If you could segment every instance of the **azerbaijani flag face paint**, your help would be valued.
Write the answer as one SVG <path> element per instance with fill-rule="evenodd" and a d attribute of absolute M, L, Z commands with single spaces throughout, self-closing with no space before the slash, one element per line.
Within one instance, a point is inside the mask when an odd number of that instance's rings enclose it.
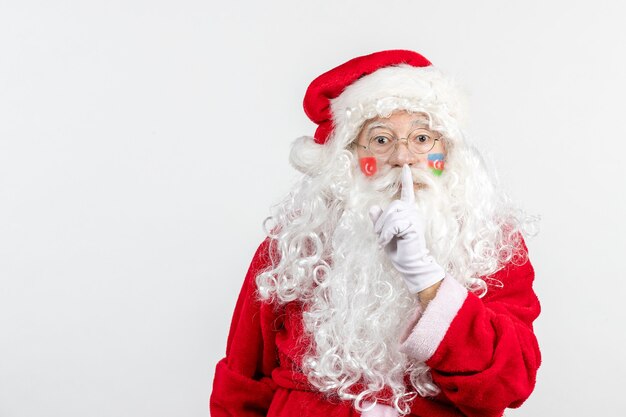
<path fill-rule="evenodd" d="M 369 177 L 370 176 L 374 175 L 377 171 L 377 161 L 375 157 L 363 157 L 359 159 L 360 168 L 364 175 Z"/>
<path fill-rule="evenodd" d="M 444 153 L 433 153 L 428 155 L 428 166 L 433 174 L 437 176 L 441 175 L 444 168 Z"/>

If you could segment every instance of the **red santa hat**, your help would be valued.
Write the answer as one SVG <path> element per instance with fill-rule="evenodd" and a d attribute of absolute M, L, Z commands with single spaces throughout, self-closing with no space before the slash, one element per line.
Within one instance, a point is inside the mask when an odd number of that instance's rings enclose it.
<path fill-rule="evenodd" d="M 453 82 L 432 66 L 430 61 L 418 53 L 406 50 L 387 50 L 355 58 L 344 63 L 317 77 L 308 87 L 303 103 L 305 112 L 310 119 L 318 125 L 314 138 L 316 143 L 324 145 L 332 136 L 341 135 L 343 142 L 353 140 L 360 127 L 367 119 L 377 116 L 389 116 L 394 110 L 422 111 L 432 115 L 436 113 L 444 118 L 451 117 L 457 120 L 462 117 L 462 100 Z"/>

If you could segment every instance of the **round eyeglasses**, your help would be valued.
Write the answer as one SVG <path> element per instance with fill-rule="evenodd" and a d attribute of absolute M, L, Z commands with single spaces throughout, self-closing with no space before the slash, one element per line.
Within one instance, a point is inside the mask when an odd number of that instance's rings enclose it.
<path fill-rule="evenodd" d="M 425 154 L 431 151 L 434 147 L 436 142 L 441 139 L 441 135 L 433 132 L 427 129 L 420 129 L 411 132 L 406 138 L 397 138 L 387 133 L 378 133 L 373 135 L 369 140 L 367 146 L 357 143 L 356 145 L 368 150 L 376 156 L 383 157 L 390 156 L 397 148 L 399 142 L 404 141 L 409 151 L 415 154 Z"/>

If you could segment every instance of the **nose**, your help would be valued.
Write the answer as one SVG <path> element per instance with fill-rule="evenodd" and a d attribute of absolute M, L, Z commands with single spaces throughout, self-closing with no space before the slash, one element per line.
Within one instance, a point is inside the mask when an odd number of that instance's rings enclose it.
<path fill-rule="evenodd" d="M 409 151 L 406 141 L 400 140 L 396 145 L 395 149 L 391 155 L 388 163 L 395 167 L 401 167 L 405 164 L 411 166 L 417 163 L 418 159 L 417 155 Z"/>

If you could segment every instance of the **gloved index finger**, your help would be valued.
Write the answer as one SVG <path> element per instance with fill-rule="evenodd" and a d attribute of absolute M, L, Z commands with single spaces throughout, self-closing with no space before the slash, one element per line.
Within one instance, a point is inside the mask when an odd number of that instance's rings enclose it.
<path fill-rule="evenodd" d="M 401 193 L 401 200 L 408 203 L 415 203 L 415 198 L 414 185 L 411 170 L 408 164 L 405 164 L 402 169 L 402 179 L 401 186 L 402 184 Z"/>

